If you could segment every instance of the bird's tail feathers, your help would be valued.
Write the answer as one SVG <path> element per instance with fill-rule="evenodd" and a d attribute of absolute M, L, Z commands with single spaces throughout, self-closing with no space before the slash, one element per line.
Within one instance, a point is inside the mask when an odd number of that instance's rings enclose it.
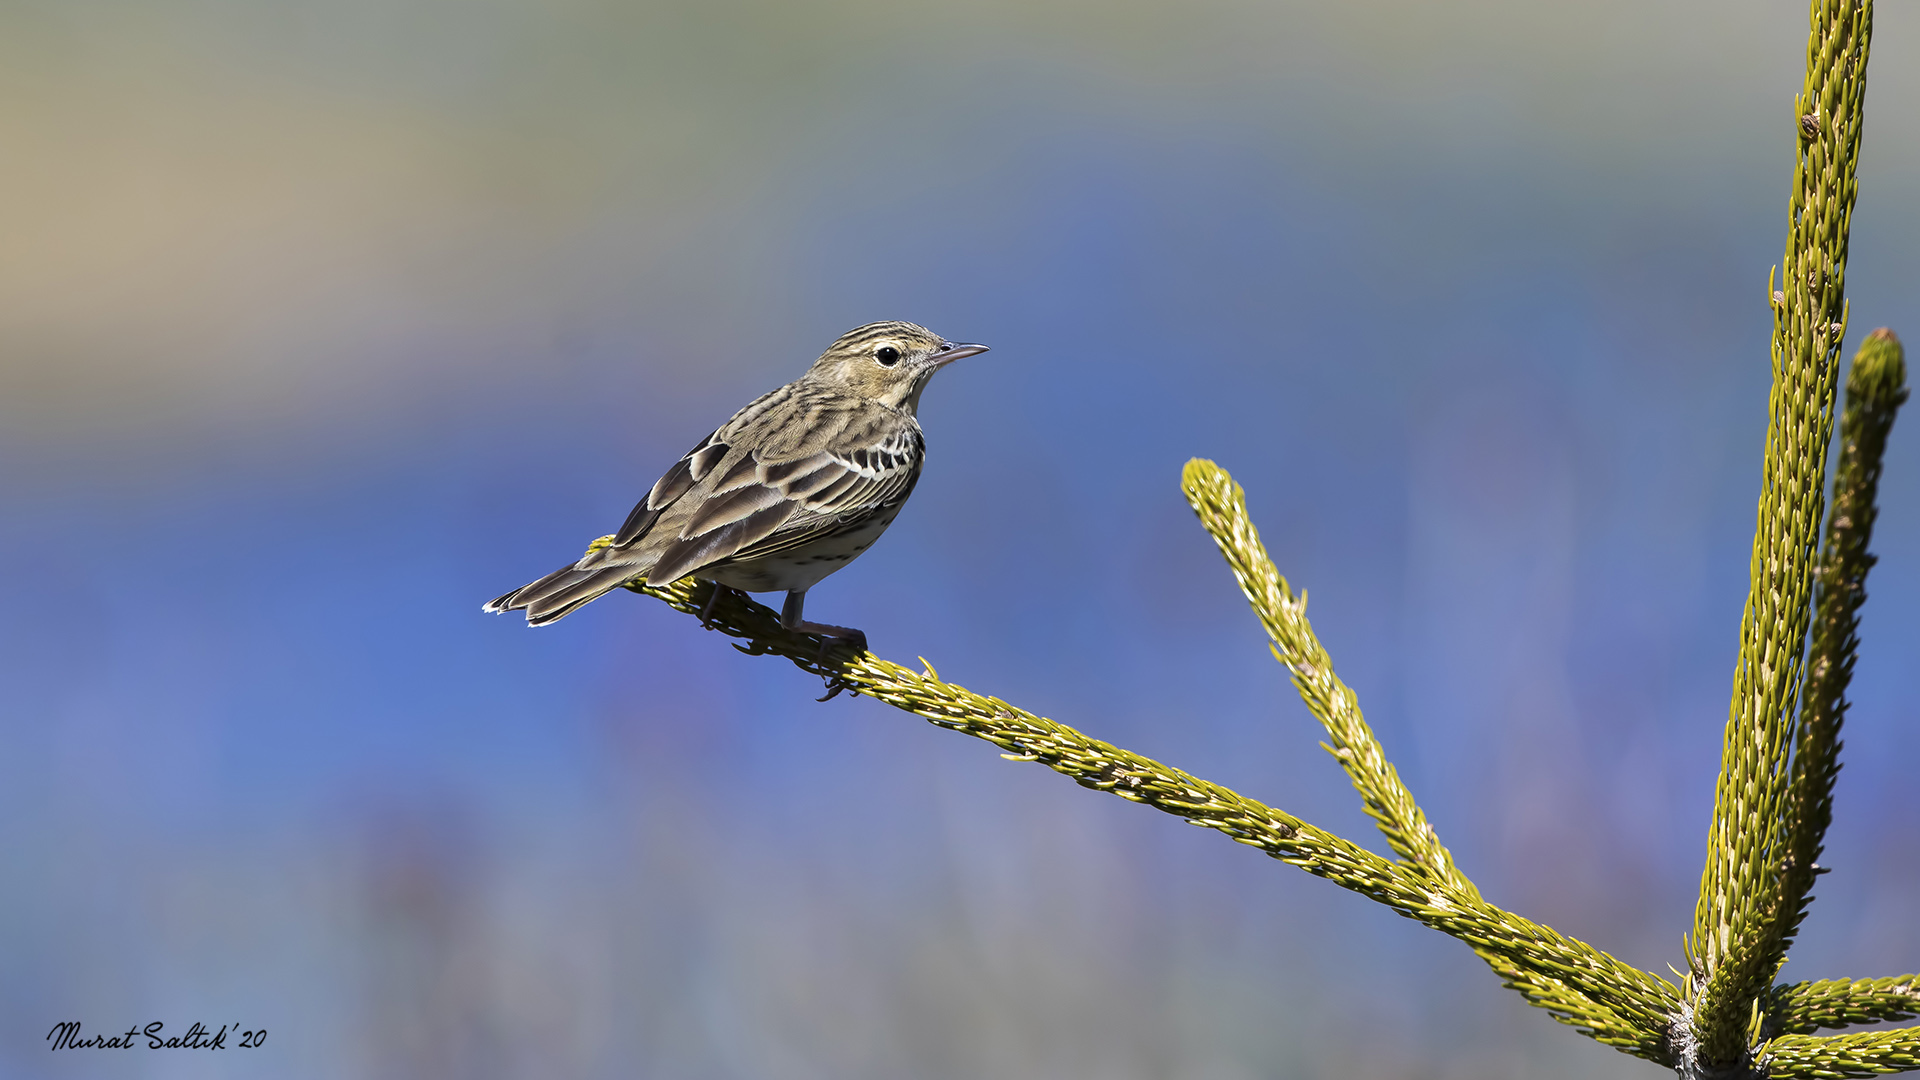
<path fill-rule="evenodd" d="M 579 607 L 637 577 L 642 576 L 642 571 L 632 564 L 596 565 L 581 569 L 578 564 L 571 564 L 534 582 L 496 598 L 484 606 L 484 611 L 496 613 L 525 610 L 529 625 L 540 626 L 557 620 Z"/>

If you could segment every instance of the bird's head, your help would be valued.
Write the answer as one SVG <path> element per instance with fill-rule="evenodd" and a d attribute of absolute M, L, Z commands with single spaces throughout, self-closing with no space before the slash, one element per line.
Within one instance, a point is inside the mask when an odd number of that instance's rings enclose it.
<path fill-rule="evenodd" d="M 921 393 L 934 373 L 950 361 L 988 351 L 984 345 L 951 342 L 921 326 L 907 322 L 890 321 L 867 324 L 850 331 L 831 344 L 809 371 L 806 377 L 860 397 L 911 413 L 916 411 Z"/>

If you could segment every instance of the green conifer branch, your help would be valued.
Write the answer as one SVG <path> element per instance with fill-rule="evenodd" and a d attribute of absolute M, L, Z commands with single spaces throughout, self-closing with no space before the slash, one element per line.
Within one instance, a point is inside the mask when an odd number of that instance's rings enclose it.
<path fill-rule="evenodd" d="M 1799 151 L 1790 206 L 1790 228 L 1778 290 L 1772 293 L 1774 324 L 1769 422 L 1747 601 L 1705 866 L 1689 949 L 1689 994 L 1699 1065 L 1706 1070 L 1732 1070 L 1748 1058 L 1753 1013 L 1781 967 L 1793 906 L 1782 895 L 1796 703 L 1809 620 L 1840 342 L 1845 330 L 1844 276 L 1860 134 L 1871 21 L 1871 0 L 1813 0 L 1805 82 L 1795 105 Z"/>
<path fill-rule="evenodd" d="M 1305 615 L 1306 595 L 1296 597 L 1268 555 L 1246 508 L 1244 492 L 1225 470 L 1205 459 L 1194 459 L 1183 469 L 1183 489 L 1194 511 L 1221 551 L 1242 590 L 1267 631 L 1274 656 L 1288 671 L 1305 704 L 1326 730 L 1332 742 L 1321 744 L 1338 760 L 1363 800 L 1363 805 L 1405 865 L 1478 901 L 1478 889 L 1459 869 L 1394 769 L 1363 717 L 1355 695 L 1333 671 L 1331 661 Z M 1557 981 L 1548 972 L 1510 963 L 1511 959 L 1470 943 L 1510 986 L 1540 1005 Z M 1641 1056 L 1666 1061 L 1667 1024 L 1664 1017 L 1640 1028 Z M 1645 1000 L 1657 998 L 1677 1004 L 1674 990 L 1662 980 L 1654 980 L 1665 993 L 1655 989 Z"/>
<path fill-rule="evenodd" d="M 1795 1077 L 1840 1078 L 1870 1077 L 1920 1068 L 1920 1028 L 1898 1029 L 1823 1037 L 1803 1035 L 1784 1035 L 1763 1044 L 1753 1056 L 1760 1075 L 1771 1077 Z"/>
<path fill-rule="evenodd" d="M 873 697 L 944 727 L 994 743 L 1011 759 L 1037 761 L 1079 783 L 1187 819 L 1370 898 L 1468 944 L 1530 1002 L 1603 1043 L 1655 1061 L 1667 1062 L 1666 1023 L 1680 1000 L 1677 988 L 1586 944 L 1485 903 L 1471 887 L 1433 878 L 1420 868 L 1393 862 L 1277 809 L 1162 764 L 1089 737 L 1069 727 L 940 680 L 930 666 L 918 672 L 835 642 L 784 629 L 773 610 L 727 589 L 715 596 L 712 584 L 686 579 L 658 589 L 639 581 L 625 586 L 693 615 L 707 610 L 709 627 L 747 642 L 742 652 L 784 656 L 804 670 L 827 679 L 832 693 L 844 690 Z"/>
<path fill-rule="evenodd" d="M 1273 655 L 1289 672 L 1293 683 L 1311 713 L 1321 722 L 1331 741 L 1321 745 L 1340 762 L 1393 851 L 1406 863 L 1425 875 L 1478 896 L 1477 888 L 1459 871 L 1364 720 L 1355 695 L 1333 672 L 1330 659 L 1305 616 L 1306 595 L 1296 597 L 1269 557 L 1247 512 L 1243 490 L 1215 462 L 1194 458 L 1183 469 L 1183 489 L 1191 506 L 1221 551 L 1237 581 L 1268 634 Z"/>
<path fill-rule="evenodd" d="M 1907 975 L 1861 980 L 1837 979 L 1798 983 L 1775 988 L 1770 1005 L 1771 1029 L 1781 1034 L 1808 1034 L 1862 1024 L 1905 1020 L 1920 1016 L 1920 975 Z"/>
<path fill-rule="evenodd" d="M 1815 616 L 1796 735 L 1777 914 L 1770 927 L 1783 954 L 1806 914 L 1825 832 L 1831 821 L 1833 784 L 1839 770 L 1840 732 L 1848 704 L 1845 698 L 1858 647 L 1858 612 L 1866 597 L 1865 581 L 1875 559 L 1868 549 L 1877 510 L 1877 493 L 1887 435 L 1907 392 L 1902 344 L 1890 330 L 1882 328 L 1866 337 L 1850 368 L 1828 524 L 1815 585 Z"/>

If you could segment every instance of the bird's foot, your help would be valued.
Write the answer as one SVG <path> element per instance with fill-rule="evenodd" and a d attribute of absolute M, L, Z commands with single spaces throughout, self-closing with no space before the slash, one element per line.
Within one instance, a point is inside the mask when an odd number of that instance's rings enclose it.
<path fill-rule="evenodd" d="M 824 685 L 827 692 L 821 697 L 815 700 L 822 702 L 829 701 L 844 691 L 853 690 L 858 693 L 853 684 L 839 675 L 823 676 Z"/>
<path fill-rule="evenodd" d="M 824 661 L 828 647 L 835 642 L 842 642 L 850 646 L 855 655 L 869 651 L 867 637 L 861 630 L 828 624 L 803 621 L 797 621 L 786 628 L 798 632 L 819 635 L 823 638 L 817 660 Z"/>
<path fill-rule="evenodd" d="M 849 646 L 855 655 L 867 653 L 868 647 L 866 635 L 857 629 L 806 621 L 802 617 L 805 594 L 803 590 L 790 590 L 780 616 L 782 628 L 800 633 L 819 635 L 821 640 L 815 660 L 816 665 L 824 665 L 829 645 L 835 642 L 843 642 Z M 842 690 L 850 688 L 839 675 L 827 676 L 828 695 L 820 700 L 829 700 Z"/>

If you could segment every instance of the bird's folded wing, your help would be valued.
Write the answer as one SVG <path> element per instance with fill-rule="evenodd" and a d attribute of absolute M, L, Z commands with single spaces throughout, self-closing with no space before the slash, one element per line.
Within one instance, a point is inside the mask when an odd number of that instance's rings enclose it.
<path fill-rule="evenodd" d="M 911 492 L 919 470 L 920 456 L 913 432 L 883 444 L 846 451 L 823 451 L 786 461 L 763 463 L 752 452 L 742 453 L 714 482 L 710 490 L 648 573 L 649 582 L 664 584 L 725 558 L 742 562 L 796 547 L 902 500 Z"/>
<path fill-rule="evenodd" d="M 732 448 L 720 438 L 721 430 L 716 430 L 701 441 L 660 478 L 646 496 L 634 508 L 609 545 L 615 549 L 622 549 L 642 537 L 668 507 L 688 492 L 695 484 L 704 479 Z"/>

